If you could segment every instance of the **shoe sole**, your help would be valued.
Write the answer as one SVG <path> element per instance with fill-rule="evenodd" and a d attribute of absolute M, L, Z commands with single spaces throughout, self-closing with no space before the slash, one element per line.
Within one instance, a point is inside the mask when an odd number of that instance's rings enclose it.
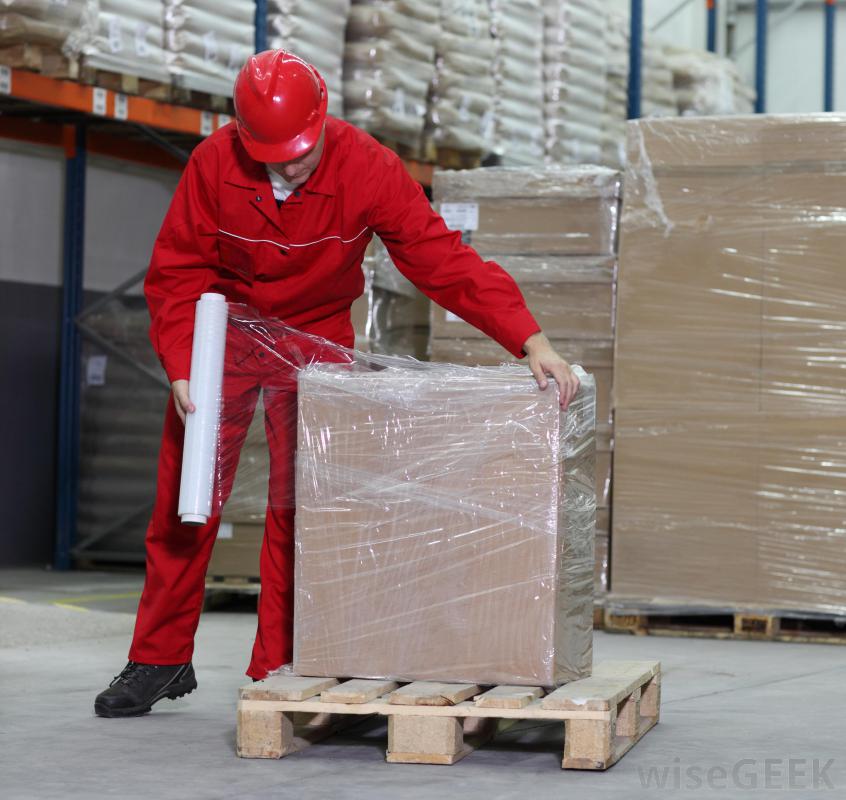
<path fill-rule="evenodd" d="M 96 703 L 94 709 L 97 716 L 108 718 L 115 718 L 143 716 L 151 711 L 154 704 L 165 698 L 174 700 L 192 693 L 197 687 L 197 681 L 194 679 L 187 682 L 177 684 L 167 687 L 148 704 L 125 708 L 110 708 L 102 704 Z"/>

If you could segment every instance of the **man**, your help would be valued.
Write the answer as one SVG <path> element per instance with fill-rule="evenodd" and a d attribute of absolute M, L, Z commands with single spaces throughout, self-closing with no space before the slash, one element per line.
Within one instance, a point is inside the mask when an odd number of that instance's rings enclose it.
<path fill-rule="evenodd" d="M 215 291 L 297 328 L 347 347 L 354 343 L 349 306 L 363 291 L 362 259 L 372 235 L 381 237 L 397 267 L 431 299 L 473 324 L 517 356 L 525 355 L 541 389 L 546 389 L 548 374 L 559 384 L 562 405 L 567 406 L 579 382 L 542 333 L 510 276 L 493 262 L 486 263 L 445 225 L 395 154 L 355 127 L 326 115 L 327 93 L 324 81 L 313 67 L 286 51 L 267 51 L 250 58 L 235 83 L 236 122 L 221 128 L 196 148 L 180 181 L 155 245 L 144 289 L 152 316 L 151 339 L 172 384 L 173 403 L 168 405 L 160 457 L 156 503 L 147 534 L 147 572 L 127 667 L 94 702 L 98 716 L 135 716 L 148 712 L 157 700 L 189 694 L 197 685 L 190 659 L 203 600 L 205 575 L 220 517 L 199 528 L 181 525 L 177 512 L 184 419 L 194 410 L 188 391 L 194 308 L 202 292 Z M 291 659 L 293 631 L 293 453 L 296 440 L 296 386 L 277 364 L 267 364 L 260 347 L 228 358 L 221 427 L 221 447 L 236 454 L 222 478 L 221 497 L 228 495 L 240 448 L 261 391 L 271 459 L 269 501 L 262 554 L 258 630 L 248 675 L 259 680 Z"/>

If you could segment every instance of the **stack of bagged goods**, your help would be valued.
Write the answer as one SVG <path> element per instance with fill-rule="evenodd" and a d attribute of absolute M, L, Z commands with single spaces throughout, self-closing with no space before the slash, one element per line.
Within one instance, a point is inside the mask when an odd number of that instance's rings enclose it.
<path fill-rule="evenodd" d="M 590 674 L 592 656 L 594 382 L 582 372 L 582 388 L 566 413 L 561 411 L 556 392 L 540 393 L 526 371 L 512 367 L 480 369 L 440 365 L 392 366 L 376 371 L 355 371 L 346 366 L 314 365 L 300 371 L 297 470 L 294 672 L 305 675 L 552 686 Z"/>
<path fill-rule="evenodd" d="M 674 116 L 678 115 L 674 85 L 674 78 L 665 44 L 648 33 L 644 33 L 643 42 L 641 117 L 659 117 Z"/>
<path fill-rule="evenodd" d="M 369 298 L 367 337 L 368 349 L 374 353 L 385 355 L 406 355 L 425 360 L 428 349 L 430 300 L 399 272 L 393 263 L 387 250 L 378 238 L 374 237 L 365 260 L 365 269 L 372 274 Z"/>
<path fill-rule="evenodd" d="M 292 51 L 314 66 L 325 80 L 329 95 L 328 113 L 334 116 L 343 116 L 343 67 L 345 31 L 351 0 L 268 0 L 268 47 L 275 49 L 286 49 Z"/>
<path fill-rule="evenodd" d="M 532 169 L 496 168 L 435 173 L 433 189 L 436 206 L 450 227 L 462 231 L 464 237 L 484 258 L 494 260 L 515 278 L 534 316 L 559 353 L 570 362 L 580 364 L 597 379 L 597 553 L 607 552 L 612 442 L 611 411 L 617 236 L 621 183 L 621 173 L 604 167 L 575 166 Z M 496 343 L 452 313 L 433 305 L 430 346 L 431 361 L 470 365 L 493 365 L 516 360 Z M 604 571 L 598 577 L 598 590 L 608 583 Z"/>
<path fill-rule="evenodd" d="M 235 77 L 238 71 L 254 51 L 255 33 L 254 21 L 255 5 L 253 0 L 233 0 L 223 3 L 212 0 L 164 0 L 165 37 L 167 66 L 176 84 L 186 88 L 218 95 L 231 96 Z"/>
<path fill-rule="evenodd" d="M 626 125 L 628 113 L 629 39 L 629 34 L 627 20 L 616 12 L 607 12 L 605 32 L 604 34 L 607 54 L 604 107 L 602 121 L 601 154 L 600 163 L 620 168 L 625 163 Z"/>
<path fill-rule="evenodd" d="M 755 91 L 744 84 L 734 63 L 730 60 L 707 51 L 668 46 L 666 52 L 669 64 L 673 72 L 677 108 L 680 115 L 700 116 L 711 115 L 749 114 L 754 112 Z"/>
<path fill-rule="evenodd" d="M 846 613 L 846 493 L 844 487 L 846 440 L 846 271 L 842 268 L 846 240 L 846 114 L 683 118 L 630 123 L 629 155 L 621 234 L 615 398 L 616 429 L 612 593 L 634 605 L 671 604 L 675 607 L 767 608 L 834 615 Z"/>
<path fill-rule="evenodd" d="M 446 166 L 458 166 L 455 153 L 470 155 L 478 161 L 491 151 L 493 144 L 493 100 L 495 89 L 492 68 L 495 44 L 491 36 L 491 18 L 488 0 L 440 0 L 440 24 L 442 31 L 436 45 L 436 69 L 429 97 L 425 133 L 424 152 L 434 155 L 436 162 Z"/>
<path fill-rule="evenodd" d="M 494 107 L 494 149 L 505 166 L 530 166 L 543 164 L 545 152 L 543 57 L 543 10 L 539 3 L 528 0 L 490 0 L 492 13 L 492 29 L 495 41 L 493 71 L 496 89 Z"/>
<path fill-rule="evenodd" d="M 136 294 L 115 298 L 85 314 L 81 322 L 83 335 L 80 401 L 80 434 L 79 485 L 77 513 L 77 544 L 85 560 L 102 562 L 129 561 L 143 564 L 145 534 L 156 489 L 156 474 L 163 414 L 170 397 L 167 377 L 149 345 L 149 314 L 143 296 Z"/>
<path fill-rule="evenodd" d="M 171 80 L 166 65 L 164 26 L 161 2 L 145 2 L 141 0 L 87 0 L 84 24 L 66 41 L 65 50 L 68 55 L 81 56 L 83 66 L 91 70 L 134 76 L 166 85 Z"/>
<path fill-rule="evenodd" d="M 344 54 L 343 93 L 345 119 L 386 142 L 400 144 L 414 151 L 421 148 L 428 93 L 435 73 L 435 45 L 440 35 L 440 10 L 438 5 L 418 0 L 354 0 L 349 13 Z"/>
<path fill-rule="evenodd" d="M 607 65 L 608 61 L 605 37 L 606 21 L 600 0 L 544 0 L 544 75 L 546 134 L 546 158 L 548 163 L 597 163 L 601 160 L 602 120 L 605 107 Z"/>
<path fill-rule="evenodd" d="M 59 71 L 66 63 L 61 53 L 63 46 L 70 35 L 81 27 L 87 5 L 86 0 L 66 0 L 62 2 L 54 2 L 26 0 L 1 0 L 0 5 L 0 51 L 3 57 L 3 63 L 49 71 Z"/>

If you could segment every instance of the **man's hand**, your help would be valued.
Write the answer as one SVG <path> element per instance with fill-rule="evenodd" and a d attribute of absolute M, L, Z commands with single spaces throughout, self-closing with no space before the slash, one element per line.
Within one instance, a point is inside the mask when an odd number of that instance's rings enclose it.
<path fill-rule="evenodd" d="M 547 389 L 548 383 L 547 376 L 551 376 L 559 386 L 561 408 L 566 410 L 579 388 L 579 380 L 572 371 L 568 363 L 555 352 L 546 336 L 542 333 L 538 332 L 527 339 L 523 347 L 525 353 L 527 354 L 530 368 L 541 390 Z"/>
<path fill-rule="evenodd" d="M 178 416 L 185 425 L 186 414 L 193 413 L 196 409 L 189 396 L 189 381 L 181 378 L 172 382 L 172 391 L 174 402 Z"/>

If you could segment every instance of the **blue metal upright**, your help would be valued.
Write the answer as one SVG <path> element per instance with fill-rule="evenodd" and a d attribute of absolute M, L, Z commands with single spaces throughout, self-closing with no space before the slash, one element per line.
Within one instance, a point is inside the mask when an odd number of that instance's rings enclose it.
<path fill-rule="evenodd" d="M 637 119 L 641 117 L 642 82 L 643 13 L 643 0 L 631 0 L 630 15 L 630 39 L 628 93 L 628 119 Z"/>
<path fill-rule="evenodd" d="M 64 203 L 63 284 L 61 334 L 61 356 L 58 407 L 58 424 L 56 494 L 56 541 L 54 565 L 57 569 L 68 569 L 71 565 L 71 554 L 75 541 L 79 456 L 80 392 L 80 335 L 75 322 L 83 303 L 83 271 L 86 167 L 86 128 L 83 122 L 67 128 L 65 147 L 66 163 Z"/>
<path fill-rule="evenodd" d="M 707 26 L 707 37 L 706 46 L 708 51 L 712 52 L 716 52 L 717 48 L 717 0 L 706 0 Z"/>
<path fill-rule="evenodd" d="M 255 38 L 254 42 L 255 52 L 258 53 L 268 49 L 267 9 L 267 0 L 255 0 Z"/>
<path fill-rule="evenodd" d="M 835 56 L 836 5 L 836 0 L 826 0 L 825 6 L 824 81 L 824 111 L 829 112 L 834 110 L 834 90 Z"/>
<path fill-rule="evenodd" d="M 764 113 L 766 109 L 766 88 L 768 15 L 767 0 L 756 0 L 756 28 L 755 51 L 755 68 L 756 96 L 755 109 L 756 113 Z"/>

